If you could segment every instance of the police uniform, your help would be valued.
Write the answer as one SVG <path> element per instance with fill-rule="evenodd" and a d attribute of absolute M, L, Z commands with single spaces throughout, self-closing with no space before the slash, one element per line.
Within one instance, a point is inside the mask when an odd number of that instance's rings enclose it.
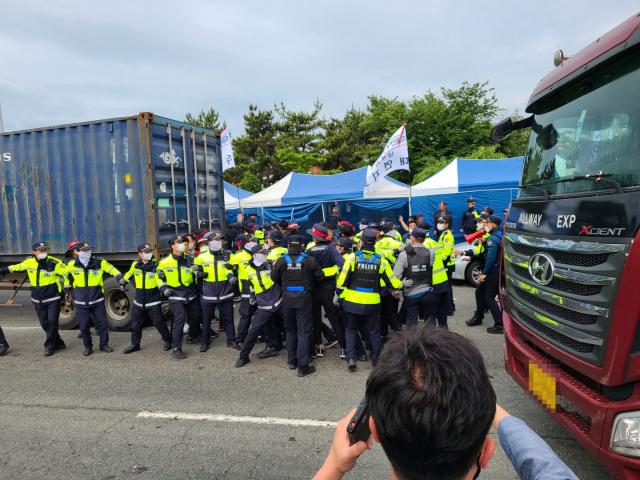
<path fill-rule="evenodd" d="M 375 251 L 376 232 L 368 228 L 362 234 L 363 249 L 348 256 L 338 279 L 337 286 L 344 289 L 344 309 L 348 315 L 348 324 L 346 334 L 348 370 L 356 370 L 358 332 L 360 324 L 367 324 L 372 345 L 371 358 L 373 365 L 377 365 L 382 346 L 382 342 L 380 334 L 380 292 L 382 284 L 394 289 L 402 288 L 402 282 L 395 277 L 388 262 Z"/>
<path fill-rule="evenodd" d="M 109 338 L 104 301 L 103 272 L 114 276 L 123 290 L 127 282 L 116 268 L 105 260 L 99 257 L 91 256 L 84 265 L 82 253 L 90 253 L 91 247 L 86 241 L 76 247 L 79 256 L 75 261 L 68 264 L 65 273 L 64 289 L 65 293 L 73 293 L 74 307 L 85 347 L 85 356 L 92 354 L 92 344 L 90 328 L 92 318 L 98 330 L 100 339 L 99 349 L 108 353 L 114 351 L 108 346 Z"/>
<path fill-rule="evenodd" d="M 499 226 L 502 221 L 499 216 L 490 215 L 488 221 L 496 225 L 489 233 L 490 234 L 486 241 L 486 252 L 485 265 L 482 274 L 487 276 L 477 289 L 477 295 L 484 295 L 484 303 L 490 310 L 494 320 L 494 326 L 487 329 L 487 333 L 493 333 L 498 334 L 503 333 L 503 325 L 501 308 L 496 301 L 495 298 L 499 290 L 500 272 L 499 265 L 502 249 L 502 239 L 499 233 Z M 478 317 L 481 321 L 484 313 L 484 309 L 478 312 Z"/>
<path fill-rule="evenodd" d="M 161 296 L 158 288 L 156 271 L 158 263 L 154 258 L 145 262 L 141 259 L 133 262 L 128 272 L 125 273 L 124 278 L 129 281 L 133 276 L 135 284 L 135 294 L 131 316 L 131 346 L 126 348 L 123 353 L 128 354 L 140 350 L 140 344 L 142 336 L 142 330 L 145 320 L 149 318 L 165 343 L 163 348 L 166 352 L 171 349 L 171 335 L 162 316 Z M 149 244 L 143 244 L 138 247 L 138 252 L 148 254 L 154 251 Z"/>
<path fill-rule="evenodd" d="M 188 343 L 196 343 L 202 319 L 202 310 L 195 285 L 197 276 L 192 264 L 184 255 L 177 255 L 173 252 L 160 261 L 157 267 L 157 280 L 159 289 L 168 299 L 174 318 L 172 329 L 173 353 L 174 357 L 178 359 L 186 358 L 182 351 L 184 323 L 189 325 Z M 182 241 L 181 236 L 174 236 L 169 241 L 170 246 Z"/>
<path fill-rule="evenodd" d="M 229 263 L 236 271 L 240 286 L 241 302 L 239 309 L 240 318 L 236 336 L 236 343 L 240 345 L 244 342 L 249 330 L 253 316 L 257 309 L 257 305 L 251 303 L 250 300 L 251 283 L 248 278 L 248 275 L 245 268 L 252 259 L 251 248 L 257 244 L 257 240 L 252 234 L 244 237 L 243 242 L 244 244 L 243 249 L 231 256 Z"/>
<path fill-rule="evenodd" d="M 216 250 L 210 250 L 202 253 L 195 259 L 195 264 L 201 267 L 203 272 L 203 300 L 204 312 L 202 328 L 202 339 L 201 352 L 206 351 L 210 342 L 211 326 L 211 320 L 215 315 L 216 308 L 220 311 L 221 321 L 227 340 L 227 346 L 236 348 L 236 340 L 233 307 L 233 283 L 237 282 L 230 265 L 230 253 L 222 249 Z M 219 233 L 212 233 L 208 238 L 209 242 L 218 241 L 222 242 L 223 236 Z"/>
<path fill-rule="evenodd" d="M 491 235 L 487 232 L 483 234 L 483 241 L 478 243 L 475 247 L 461 252 L 462 255 L 467 256 L 471 260 L 477 259 L 479 263 L 478 266 L 481 271 L 484 270 L 486 257 L 486 239 Z M 471 326 L 481 325 L 483 316 L 478 317 L 478 311 L 485 312 L 484 293 L 478 292 L 479 283 L 475 290 L 476 304 L 476 311 L 471 319 L 466 321 L 466 325 Z M 478 222 L 478 228 L 484 229 L 484 222 L 488 219 L 489 215 L 484 213 L 480 215 Z"/>
<path fill-rule="evenodd" d="M 435 248 L 426 248 L 423 243 L 408 245 L 399 255 L 393 270 L 396 277 L 403 280 L 404 290 L 404 303 L 406 311 L 406 324 L 408 329 L 416 329 L 418 321 L 421 306 L 425 312 L 433 310 L 433 303 L 437 301 L 432 288 L 433 283 L 432 274 L 435 261 L 438 256 Z M 411 235 L 414 240 L 424 243 L 428 232 L 419 228 L 414 228 Z"/>
<path fill-rule="evenodd" d="M 359 226 L 360 230 L 354 235 L 354 239 L 356 242 L 360 242 L 363 230 L 367 228 L 369 224 L 369 220 L 362 218 L 359 222 Z"/>
<path fill-rule="evenodd" d="M 324 274 L 324 279 L 316 282 L 312 293 L 313 301 L 313 346 L 322 345 L 322 330 L 323 326 L 322 311 L 323 308 L 341 348 L 346 349 L 346 341 L 344 328 L 338 314 L 337 308 L 333 301 L 336 288 L 336 280 L 339 273 L 344 264 L 344 259 L 332 244 L 327 228 L 316 224 L 312 229 L 306 231 L 314 238 L 316 245 L 305 252 L 310 256 L 314 258 L 320 266 Z"/>
<path fill-rule="evenodd" d="M 448 283 L 448 287 L 449 291 L 447 301 L 447 315 L 453 315 L 455 310 L 455 306 L 453 298 L 452 282 L 451 281 L 453 272 L 455 269 L 455 258 L 453 253 L 454 241 L 454 237 L 450 229 L 450 222 L 444 217 L 440 217 L 438 220 L 438 224 L 448 223 L 449 228 L 439 231 L 437 239 L 439 248 L 438 252 L 442 257 L 444 265 L 447 269 Z"/>
<path fill-rule="evenodd" d="M 401 326 L 398 315 L 399 303 L 399 299 L 391 295 L 391 291 L 385 285 L 380 292 L 381 298 L 381 334 L 383 341 L 388 340 L 389 326 L 395 332 L 401 331 Z M 380 254 L 388 261 L 391 266 L 395 265 L 397 255 L 403 243 L 395 238 L 393 229 L 394 225 L 389 221 L 380 226 L 382 236 L 375 245 L 376 251 Z"/>
<path fill-rule="evenodd" d="M 467 200 L 468 205 L 470 205 L 468 209 L 464 211 L 461 220 L 460 229 L 463 230 L 465 235 L 474 234 L 477 230 L 477 223 L 480 216 L 478 212 L 475 209 L 475 200 L 470 196 Z"/>
<path fill-rule="evenodd" d="M 313 281 L 322 282 L 325 276 L 321 267 L 315 258 L 302 252 L 304 241 L 303 236 L 291 235 L 289 239 L 289 248 L 287 253 L 276 261 L 272 270 L 271 279 L 282 288 L 284 323 L 286 331 L 286 340 L 289 367 L 293 369 L 297 367 L 299 376 L 304 376 L 315 371 L 315 367 L 309 367 L 309 346 L 312 341 L 313 322 L 312 311 L 312 299 Z"/>
<path fill-rule="evenodd" d="M 240 368 L 249 363 L 249 356 L 259 337 L 263 332 L 266 338 L 266 348 L 257 355 L 263 358 L 277 355 L 282 348 L 281 341 L 276 334 L 283 325 L 282 290 L 271 278 L 271 267 L 266 260 L 267 248 L 263 245 L 252 246 L 252 260 L 244 266 L 250 283 L 251 303 L 257 305 L 257 310 L 251 321 L 251 326 L 241 349 L 239 359 L 236 363 L 236 367 Z M 261 254 L 264 258 L 264 262 L 257 265 L 256 260 Z"/>
<path fill-rule="evenodd" d="M 61 299 L 63 278 L 65 274 L 66 266 L 62 261 L 50 256 L 46 256 L 42 259 L 32 256 L 21 263 L 0 269 L 0 277 L 10 272 L 20 272 L 27 271 L 31 288 L 31 299 L 39 319 L 40 324 L 46 335 L 44 346 L 46 356 L 52 355 L 55 350 L 66 348 L 64 341 L 59 337 L 59 317 L 61 305 Z M 33 251 L 43 252 L 48 248 L 44 242 L 38 242 L 32 246 Z M 1 338 L 0 343 L 4 343 Z M 37 254 L 46 255 L 46 253 Z"/>
<path fill-rule="evenodd" d="M 283 237 L 282 233 L 278 230 L 273 230 L 268 233 L 268 239 L 272 240 L 275 246 L 269 246 L 269 250 L 267 256 L 267 260 L 273 265 L 277 260 L 288 252 L 288 249 L 280 246 Z"/>

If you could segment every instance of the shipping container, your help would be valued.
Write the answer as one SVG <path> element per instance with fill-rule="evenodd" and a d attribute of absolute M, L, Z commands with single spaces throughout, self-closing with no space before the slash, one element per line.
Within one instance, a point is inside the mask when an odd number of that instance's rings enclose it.
<path fill-rule="evenodd" d="M 0 134 L 0 207 L 0 266 L 17 263 L 32 253 L 31 246 L 36 241 L 46 241 L 52 254 L 62 259 L 68 242 L 73 240 L 86 241 L 93 247 L 93 252 L 124 270 L 137 257 L 137 245 L 149 242 L 161 255 L 169 251 L 168 239 L 175 234 L 183 235 L 196 230 L 221 231 L 224 225 L 224 199 L 219 139 L 213 131 L 147 113 L 132 116 L 5 133 Z M 124 317 L 109 325 L 120 328 L 127 325 L 128 310 L 109 312 L 110 304 L 106 302 L 109 316 Z"/>

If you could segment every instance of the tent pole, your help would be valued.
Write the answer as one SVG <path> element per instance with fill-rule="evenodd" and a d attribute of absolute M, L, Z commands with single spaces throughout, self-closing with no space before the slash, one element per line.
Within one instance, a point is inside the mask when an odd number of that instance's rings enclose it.
<path fill-rule="evenodd" d="M 266 221 L 264 215 L 264 209 L 262 205 L 261 208 L 261 212 L 262 220 L 263 224 L 267 222 Z"/>
<path fill-rule="evenodd" d="M 409 216 L 413 215 L 412 214 L 411 202 L 412 198 L 412 189 L 413 179 L 413 175 L 410 168 L 409 169 L 410 178 L 409 189 Z"/>
<path fill-rule="evenodd" d="M 327 222 L 326 221 L 325 212 L 324 206 L 324 203 L 321 203 L 321 207 L 323 216 L 323 221 Z"/>

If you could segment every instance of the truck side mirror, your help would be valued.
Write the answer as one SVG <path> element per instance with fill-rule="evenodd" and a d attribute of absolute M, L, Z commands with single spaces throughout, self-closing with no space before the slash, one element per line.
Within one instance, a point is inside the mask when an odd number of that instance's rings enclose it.
<path fill-rule="evenodd" d="M 491 139 L 493 143 L 499 142 L 506 138 L 513 130 L 513 123 L 511 117 L 507 117 L 509 118 L 504 119 L 495 125 L 492 130 L 491 135 Z"/>

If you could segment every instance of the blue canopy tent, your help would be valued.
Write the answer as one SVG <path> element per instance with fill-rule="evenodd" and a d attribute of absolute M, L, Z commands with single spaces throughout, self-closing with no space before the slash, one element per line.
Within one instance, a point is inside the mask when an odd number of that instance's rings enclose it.
<path fill-rule="evenodd" d="M 452 232 L 457 239 L 462 239 L 463 235 L 460 231 L 460 225 L 462 214 L 467 208 L 466 199 L 472 196 L 476 202 L 476 208 L 479 212 L 486 206 L 491 206 L 495 214 L 502 216 L 502 210 L 508 207 L 511 201 L 516 198 L 520 181 L 523 162 L 523 157 L 513 158 L 485 160 L 455 159 L 439 172 L 421 183 L 412 187 L 411 209 L 413 214 L 418 213 L 423 213 L 425 220 L 432 224 L 434 214 L 440 202 L 445 201 L 453 216 Z"/>
<path fill-rule="evenodd" d="M 388 177 L 382 178 L 373 189 L 365 194 L 364 189 L 367 172 L 367 166 L 359 169 L 334 175 L 308 175 L 291 172 L 280 181 L 260 192 L 242 201 L 243 208 L 259 208 L 266 222 L 284 220 L 300 222 L 305 230 L 321 220 L 329 221 L 333 218 L 342 217 L 355 225 L 359 219 L 367 215 L 371 221 L 378 221 L 385 216 L 397 218 L 398 214 L 408 215 L 409 186 Z"/>

